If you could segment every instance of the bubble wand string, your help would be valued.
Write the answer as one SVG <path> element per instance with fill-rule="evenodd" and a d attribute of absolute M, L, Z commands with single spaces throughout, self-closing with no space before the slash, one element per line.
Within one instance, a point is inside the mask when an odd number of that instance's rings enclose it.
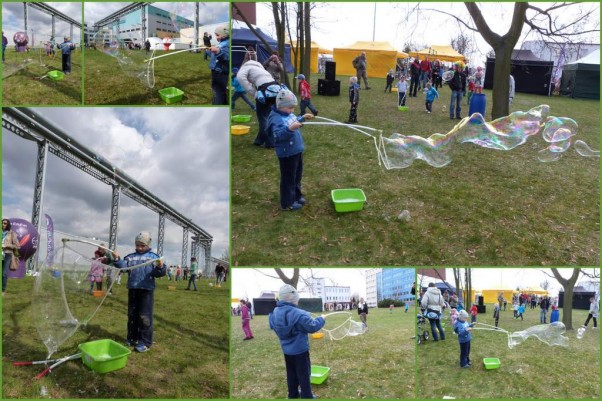
<path fill-rule="evenodd" d="M 169 52 L 169 53 L 154 57 L 144 60 L 144 62 L 148 62 L 161 58 L 165 57 L 184 52 L 188 52 L 192 50 L 208 49 L 210 48 L 205 46 L 201 46 L 199 47 L 195 47 L 177 51 L 173 52 Z"/>

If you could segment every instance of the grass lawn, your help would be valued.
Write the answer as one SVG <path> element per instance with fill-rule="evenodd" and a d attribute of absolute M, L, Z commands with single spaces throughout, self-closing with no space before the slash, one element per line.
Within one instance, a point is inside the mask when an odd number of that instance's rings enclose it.
<path fill-rule="evenodd" d="M 411 338 L 414 332 L 415 316 L 411 313 L 404 314 L 403 308 L 396 308 L 391 315 L 387 309 L 370 309 L 367 322 L 369 327 L 365 334 L 357 337 L 346 337 L 338 341 L 327 340 L 328 335 L 321 339 L 310 339 L 310 353 L 312 365 L 326 366 L 331 368 L 329 378 L 321 385 L 312 385 L 314 393 L 323 399 L 336 399 L 415 398 L 414 374 L 415 358 L 415 343 Z M 254 316 L 251 326 L 255 339 L 244 342 L 240 317 L 233 317 L 232 324 L 231 356 L 232 378 L 232 397 L 238 399 L 262 399 L 287 398 L 286 373 L 282 351 L 276 334 L 269 329 L 267 316 Z M 356 311 L 352 311 L 354 320 L 360 321 Z"/>
<path fill-rule="evenodd" d="M 568 348 L 556 346 L 552 347 L 532 337 L 510 350 L 507 345 L 507 336 L 502 333 L 478 330 L 473 331 L 470 356 L 473 367 L 463 370 L 459 366 L 459 345 L 446 312 L 446 340 L 437 342 L 430 340 L 418 346 L 417 358 L 418 362 L 417 379 L 418 395 L 420 399 L 440 398 L 447 396 L 463 399 L 471 398 L 486 399 L 600 399 L 600 336 L 599 329 L 592 329 L 592 321 L 582 340 L 576 339 L 576 330 L 569 331 L 564 335 L 570 339 Z M 499 327 L 512 332 L 526 329 L 539 323 L 539 309 L 526 309 L 524 321 L 514 319 L 512 310 L 501 312 Z M 482 361 L 486 357 L 500 358 L 501 363 L 500 369 L 486 370 Z M 587 311 L 581 310 L 573 310 L 573 324 L 576 328 L 581 326 L 586 319 Z M 493 305 L 487 305 L 487 313 L 478 315 L 479 322 L 493 325 Z"/>
<path fill-rule="evenodd" d="M 184 92 L 183 100 L 173 105 L 211 105 L 212 101 L 211 80 L 211 72 L 208 67 L 209 62 L 203 60 L 203 53 L 194 54 L 185 52 L 155 60 L 155 87 L 150 89 L 137 78 L 128 75 L 122 71 L 116 59 L 100 51 L 85 49 L 85 105 L 165 105 L 159 94 L 159 90 L 170 87 L 176 87 Z M 129 56 L 141 69 L 146 67 L 144 60 L 151 56 L 142 51 L 132 51 Z M 157 51 L 156 56 L 165 54 Z"/>
<path fill-rule="evenodd" d="M 60 52 L 58 49 L 54 58 L 46 57 L 43 51 L 40 64 L 40 54 L 38 49 L 28 53 L 19 53 L 7 49 L 6 56 L 6 62 L 3 66 L 2 91 L 2 105 L 7 106 L 52 105 L 62 106 L 67 105 L 82 105 L 82 53 L 78 51 L 72 53 L 71 58 L 72 69 L 70 75 L 66 75 L 62 80 L 54 81 L 47 77 L 40 79 L 49 72 L 55 70 L 62 71 L 62 61 Z"/>
<path fill-rule="evenodd" d="M 542 163 L 537 160 L 537 152 L 547 146 L 540 136 L 509 152 L 484 149 L 472 144 L 458 145 L 454 160 L 445 168 L 434 168 L 419 160 L 407 169 L 387 171 L 379 165 L 372 139 L 344 127 L 308 125 L 302 129 L 305 142 L 303 188 L 308 204 L 298 212 L 280 212 L 279 207 L 279 166 L 273 150 L 252 146 L 258 123 L 253 115 L 250 135 L 232 136 L 232 260 L 234 265 L 493 265 L 501 266 L 556 265 L 599 265 L 599 181 L 600 159 L 583 158 L 570 148 L 559 162 Z M 441 98 L 435 101 L 432 114 L 425 113 L 423 96 L 408 99 L 409 111 L 397 111 L 397 93 L 383 93 L 384 79 L 371 79 L 372 91 L 361 90 L 358 117 L 359 124 L 383 130 L 387 138 L 394 132 L 424 136 L 451 131 L 457 120 L 449 120 L 448 109 L 451 91 L 446 87 L 439 89 Z M 595 149 L 600 149 L 600 112 L 599 101 L 537 96 L 518 93 L 512 111 L 529 109 L 541 104 L 550 104 L 551 115 L 571 117 L 579 123 L 580 130 L 577 136 Z M 341 97 L 314 96 L 312 100 L 322 116 L 341 121 L 347 120 L 349 111 L 347 88 L 348 77 L 339 77 L 341 81 Z M 335 212 L 331 199 L 331 190 L 337 188 L 362 188 L 368 199 L 363 211 L 343 214 Z M 253 114 L 248 106 L 240 101 L 234 114 Z M 412 216 L 408 223 L 397 218 L 404 209 Z M 488 97 L 488 121 L 491 113 L 491 91 L 485 91 Z M 313 93 L 317 92 L 317 75 L 312 75 Z M 464 102 L 463 115 L 469 110 Z"/>
<path fill-rule="evenodd" d="M 158 280 L 155 293 L 154 316 L 154 344 L 149 352 L 141 354 L 132 350 L 124 369 L 104 374 L 97 374 L 85 366 L 80 360 L 70 361 L 60 366 L 39 381 L 32 379 L 44 369 L 43 365 L 12 367 L 12 361 L 44 360 L 46 356 L 46 350 L 31 321 L 31 295 L 33 287 L 33 277 L 17 280 L 9 280 L 8 291 L 2 302 L 3 325 L 2 352 L 2 398 L 95 398 L 160 398 L 164 399 L 183 398 L 229 398 L 229 309 L 230 286 L 227 282 L 220 288 L 210 287 L 206 278 L 201 281 L 198 292 L 184 291 L 185 283 L 179 281 L 176 291 L 169 291 L 167 287 L 174 284 L 165 278 Z M 121 343 L 125 342 L 127 315 L 127 292 L 125 276 L 121 285 L 114 285 L 114 295 L 107 298 L 100 310 L 88 326 L 80 329 L 71 339 L 67 340 L 54 356 L 58 358 L 78 352 L 77 345 L 89 341 L 108 338 Z"/>

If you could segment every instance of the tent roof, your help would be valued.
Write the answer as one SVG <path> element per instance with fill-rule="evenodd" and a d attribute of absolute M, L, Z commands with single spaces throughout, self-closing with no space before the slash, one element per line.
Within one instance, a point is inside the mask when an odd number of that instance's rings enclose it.
<path fill-rule="evenodd" d="M 320 46 L 316 42 L 312 41 L 311 42 L 311 47 L 312 49 L 316 48 L 318 49 L 318 53 L 323 54 L 332 54 L 332 50 L 329 50 L 324 48 Z M 291 40 L 291 46 L 295 47 L 296 41 L 293 40 L 292 42 Z"/>
<path fill-rule="evenodd" d="M 570 63 L 567 63 L 568 65 L 573 64 L 587 64 L 600 65 L 600 49 L 598 49 L 580 59 Z"/>
<path fill-rule="evenodd" d="M 407 58 L 408 56 L 407 54 L 396 49 L 388 42 L 380 42 L 362 41 L 358 41 L 345 47 L 334 49 L 354 50 L 363 51 L 393 51 L 397 52 L 397 58 Z"/>
<path fill-rule="evenodd" d="M 537 57 L 531 50 L 523 49 L 516 49 L 512 51 L 511 61 L 512 60 L 537 61 L 546 61 Z"/>
<path fill-rule="evenodd" d="M 449 45 L 433 45 L 429 47 L 415 52 L 411 52 L 408 54 L 412 57 L 423 56 L 428 56 L 433 59 L 438 59 L 442 61 L 461 61 L 465 59 L 463 55 L 459 53 L 455 50 Z"/>
<path fill-rule="evenodd" d="M 247 25 L 237 20 L 232 20 L 232 28 L 231 39 L 236 40 L 240 42 L 260 42 L 256 35 L 247 27 Z M 258 33 L 269 45 L 274 47 L 277 46 L 277 41 L 265 33 L 259 28 L 253 25 L 252 26 Z"/>

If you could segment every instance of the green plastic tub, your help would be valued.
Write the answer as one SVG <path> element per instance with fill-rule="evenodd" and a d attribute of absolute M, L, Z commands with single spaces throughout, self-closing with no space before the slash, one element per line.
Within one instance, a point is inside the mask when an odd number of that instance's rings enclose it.
<path fill-rule="evenodd" d="M 105 373 L 121 369 L 126 366 L 128 357 L 131 353 L 129 349 L 122 345 L 110 339 L 104 339 L 85 343 L 79 345 L 79 348 L 82 354 L 82 360 L 84 364 L 97 373 Z"/>
<path fill-rule="evenodd" d="M 499 359 L 500 358 L 484 358 L 483 361 L 486 369 L 488 370 L 493 369 L 497 369 L 500 367 L 501 363 Z"/>
<path fill-rule="evenodd" d="M 170 87 L 159 90 L 159 92 L 160 96 L 165 103 L 170 104 L 176 103 L 181 101 L 184 94 L 185 93 L 181 90 L 177 88 L 173 87 Z"/>
<path fill-rule="evenodd" d="M 251 120 L 252 116 L 250 115 L 236 115 L 232 116 L 232 122 L 243 123 L 248 122 Z"/>
<path fill-rule="evenodd" d="M 55 70 L 48 72 L 48 74 L 47 74 L 49 78 L 56 81 L 61 80 L 63 79 L 65 75 L 62 71 Z"/>
<path fill-rule="evenodd" d="M 321 384 L 328 378 L 330 369 L 329 367 L 318 366 L 316 365 L 312 365 L 311 368 L 311 373 L 310 380 L 311 384 Z"/>
<path fill-rule="evenodd" d="M 343 212 L 348 212 L 359 211 L 363 209 L 364 204 L 366 201 L 366 197 L 363 190 L 355 188 L 356 189 L 336 189 L 331 191 L 332 199 L 334 203 L 336 212 L 342 213 Z"/>

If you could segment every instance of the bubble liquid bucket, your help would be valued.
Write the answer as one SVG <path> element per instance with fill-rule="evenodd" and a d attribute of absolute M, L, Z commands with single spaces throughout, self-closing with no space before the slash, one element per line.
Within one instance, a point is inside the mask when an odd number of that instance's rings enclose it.
<path fill-rule="evenodd" d="M 79 345 L 79 348 L 82 354 L 82 360 L 84 364 L 97 373 L 106 373 L 124 368 L 126 366 L 128 357 L 132 353 L 129 349 L 122 345 L 110 339 L 103 339 L 84 343 Z"/>
<path fill-rule="evenodd" d="M 93 292 L 93 296 L 96 297 L 104 297 L 105 295 L 105 291 L 94 290 Z"/>
<path fill-rule="evenodd" d="M 160 96 L 165 103 L 170 104 L 176 103 L 181 101 L 184 94 L 185 93 L 181 90 L 177 88 L 173 87 L 170 87 L 159 90 L 159 92 Z"/>
<path fill-rule="evenodd" d="M 240 125 L 232 125 L 231 128 L 231 134 L 234 135 L 243 135 L 248 134 L 250 130 L 250 126 Z"/>
<path fill-rule="evenodd" d="M 501 363 L 499 359 L 500 358 L 483 358 L 483 362 L 487 370 L 493 369 L 497 369 L 500 367 Z"/>
<path fill-rule="evenodd" d="M 231 117 L 231 118 L 233 122 L 242 123 L 248 122 L 251 120 L 252 116 L 250 115 L 235 115 Z"/>
<path fill-rule="evenodd" d="M 51 80 L 58 81 L 63 79 L 65 75 L 62 71 L 54 70 L 47 73 L 48 76 Z"/>
<path fill-rule="evenodd" d="M 478 94 L 476 93 L 472 95 L 472 96 L 469 107 L 469 115 L 472 115 L 474 113 L 479 113 L 483 116 L 485 116 L 486 104 L 486 95 L 484 94 Z"/>
<path fill-rule="evenodd" d="M 322 384 L 327 379 L 329 375 L 330 369 L 329 367 L 318 366 L 316 365 L 312 365 L 311 368 L 310 383 L 313 384 Z"/>
<path fill-rule="evenodd" d="M 340 213 L 358 211 L 362 210 L 366 201 L 366 197 L 362 189 L 355 188 L 353 189 L 336 189 L 331 191 L 332 200 L 335 206 L 335 210 Z"/>

